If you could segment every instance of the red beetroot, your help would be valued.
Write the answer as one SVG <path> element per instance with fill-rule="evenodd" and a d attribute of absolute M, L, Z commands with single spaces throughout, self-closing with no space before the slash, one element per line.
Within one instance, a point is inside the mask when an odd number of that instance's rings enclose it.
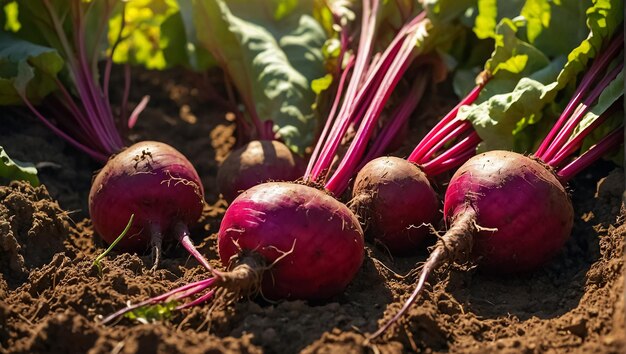
<path fill-rule="evenodd" d="M 231 267 L 247 254 L 255 254 L 262 257 L 266 266 L 273 264 L 263 275 L 262 292 L 264 296 L 274 299 L 319 299 L 331 297 L 342 291 L 352 279 L 358 270 L 363 260 L 364 250 L 362 231 L 357 219 L 346 206 L 329 195 L 314 188 L 298 184 L 277 182 L 263 184 L 252 188 L 240 195 L 230 206 L 221 224 L 219 232 L 219 252 L 222 263 Z M 286 255 L 280 261 L 276 261 L 281 255 Z"/>
<path fill-rule="evenodd" d="M 89 209 L 95 231 L 108 243 L 113 242 L 125 227 L 131 214 L 135 214 L 134 222 L 127 235 L 118 245 L 121 250 L 138 251 L 145 249 L 152 240 L 157 252 L 160 248 L 160 242 L 164 233 L 188 234 L 187 226 L 196 222 L 199 218 L 203 209 L 204 193 L 202 185 L 197 173 L 189 161 L 179 152 L 171 146 L 159 142 L 145 141 L 133 145 L 111 158 L 93 181 L 89 197 Z"/>
<path fill-rule="evenodd" d="M 429 233 L 428 225 L 436 222 L 439 217 L 439 200 L 428 179 L 419 166 L 404 159 L 393 157 L 381 157 L 371 161 L 362 168 L 356 178 L 352 193 L 351 208 L 363 219 L 367 231 L 377 242 L 381 242 L 391 253 L 400 255 L 413 252 Z"/>
<path fill-rule="evenodd" d="M 217 177 L 218 190 L 228 202 L 232 202 L 241 192 L 259 184 L 270 181 L 294 181 L 303 175 L 304 171 L 297 158 L 285 144 L 275 140 L 254 140 L 240 148 L 233 151 L 224 161 L 219 169 Z"/>
<path fill-rule="evenodd" d="M 479 258 L 482 269 L 493 272 L 515 272 L 531 270 L 544 263 L 559 251 L 570 235 L 573 224 L 573 208 L 564 187 L 549 167 L 536 160 L 516 153 L 504 151 L 493 151 L 470 158 L 452 177 L 446 193 L 444 207 L 444 218 L 452 222 L 451 228 L 459 231 L 458 237 L 462 238 L 468 246 L 455 252 L 467 253 L 471 250 L 472 254 Z M 458 216 L 465 215 L 464 219 Z"/>

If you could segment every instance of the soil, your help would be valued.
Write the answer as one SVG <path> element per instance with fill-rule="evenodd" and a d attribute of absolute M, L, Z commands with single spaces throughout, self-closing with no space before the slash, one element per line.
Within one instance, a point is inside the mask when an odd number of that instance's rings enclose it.
<path fill-rule="evenodd" d="M 152 273 L 150 255 L 113 252 L 103 260 L 101 273 L 93 265 L 94 258 L 103 251 L 104 245 L 93 232 L 85 205 L 92 175 L 99 166 L 60 140 L 21 109 L 3 111 L 0 143 L 14 159 L 36 162 L 43 186 L 34 188 L 18 181 L 0 188 L 0 353 L 204 353 L 208 352 L 279 353 L 450 352 L 473 353 L 539 353 L 626 352 L 624 285 L 624 248 L 626 211 L 622 205 L 624 171 L 607 162 L 598 163 L 569 184 L 576 216 L 573 234 L 562 253 L 542 269 L 532 273 L 505 277 L 484 274 L 470 264 L 453 266 L 437 273 L 424 294 L 407 315 L 381 339 L 366 344 L 364 336 L 392 317 L 412 290 L 415 273 L 410 270 L 427 258 L 426 250 L 414 257 L 394 258 L 375 246 L 367 246 L 365 264 L 345 292 L 325 303 L 286 301 L 275 303 L 246 298 L 230 304 L 207 305 L 176 312 L 166 320 L 143 324 L 126 319 L 105 327 L 98 319 L 125 305 L 207 276 L 200 265 L 188 257 L 179 245 L 169 243 L 160 268 Z M 216 261 L 216 231 L 227 205 L 215 191 L 217 167 L 235 144 L 234 125 L 222 105 L 210 102 L 205 78 L 176 70 L 158 73 L 135 71 L 132 102 L 137 103 L 146 92 L 152 96 L 150 107 L 143 113 L 129 140 L 153 139 L 167 142 L 185 154 L 197 168 L 207 193 L 202 220 L 191 230 L 195 243 L 208 258 Z M 410 141 L 423 134 L 435 115 L 450 107 L 447 102 L 435 102 L 434 95 L 430 103 L 436 112 L 425 112 L 413 122 Z"/>

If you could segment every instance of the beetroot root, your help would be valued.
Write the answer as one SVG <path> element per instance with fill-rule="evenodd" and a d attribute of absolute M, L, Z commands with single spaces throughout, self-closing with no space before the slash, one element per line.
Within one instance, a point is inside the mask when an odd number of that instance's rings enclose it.
<path fill-rule="evenodd" d="M 364 166 L 358 174 L 353 187 L 351 207 L 363 220 L 366 227 L 366 233 L 372 237 L 374 241 L 383 245 L 393 254 L 399 255 L 414 253 L 430 231 L 429 225 L 434 223 L 440 218 L 438 198 L 427 177 L 417 165 L 396 157 L 383 157 L 372 160 Z"/>
<path fill-rule="evenodd" d="M 473 239 L 472 253 L 480 259 L 481 268 L 488 271 L 506 273 L 532 270 L 547 261 L 560 250 L 570 235 L 573 224 L 573 207 L 564 187 L 552 171 L 541 162 L 519 154 L 505 151 L 494 151 L 481 154 L 467 161 L 455 174 L 451 180 L 446 194 L 444 206 L 444 217 L 454 225 L 459 215 L 469 211 L 475 216 L 462 227 L 476 229 Z"/>
<path fill-rule="evenodd" d="M 237 197 L 229 207 L 221 223 L 218 239 L 219 252 L 222 263 L 234 269 L 247 258 L 254 256 L 263 260 L 264 265 L 261 288 L 263 296 L 272 299 L 324 299 L 335 295 L 344 290 L 360 268 L 364 255 L 363 233 L 356 217 L 345 205 L 322 191 L 303 185 L 284 182 L 270 182 L 253 187 Z"/>
<path fill-rule="evenodd" d="M 147 248 L 151 240 L 162 238 L 165 233 L 172 232 L 185 233 L 187 226 L 196 222 L 201 215 L 204 203 L 204 191 L 199 177 L 192 165 L 182 154 L 169 145 L 152 141 L 145 141 L 133 145 L 112 157 L 96 176 L 92 184 L 89 199 L 89 209 L 95 231 L 108 243 L 113 242 L 125 227 L 131 214 L 135 215 L 132 227 L 117 247 L 127 251 L 139 251 Z"/>

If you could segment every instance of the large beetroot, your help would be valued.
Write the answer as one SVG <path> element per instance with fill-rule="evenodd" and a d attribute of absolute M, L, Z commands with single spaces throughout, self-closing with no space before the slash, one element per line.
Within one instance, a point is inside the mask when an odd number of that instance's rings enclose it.
<path fill-rule="evenodd" d="M 267 267 L 267 274 L 261 274 L 264 268 L 256 269 L 263 278 L 262 295 L 275 299 L 314 299 L 327 298 L 341 292 L 355 275 L 363 260 L 363 240 L 362 231 L 357 219 L 347 207 L 329 195 L 314 188 L 298 184 L 277 182 L 263 184 L 252 188 L 240 195 L 231 205 L 221 224 L 218 239 L 219 253 L 223 264 L 230 265 L 236 264 L 246 257 L 257 256 L 263 258 L 263 265 Z"/>
<path fill-rule="evenodd" d="M 530 270 L 544 263 L 559 251 L 571 233 L 573 222 L 573 208 L 564 187 L 551 170 L 539 161 L 516 153 L 504 151 L 493 151 L 470 158 L 452 177 L 445 196 L 444 209 L 445 220 L 454 220 L 449 230 L 463 247 L 455 247 L 455 252 L 466 253 L 470 252 L 480 257 L 480 263 L 485 270 L 496 272 L 514 272 Z"/>

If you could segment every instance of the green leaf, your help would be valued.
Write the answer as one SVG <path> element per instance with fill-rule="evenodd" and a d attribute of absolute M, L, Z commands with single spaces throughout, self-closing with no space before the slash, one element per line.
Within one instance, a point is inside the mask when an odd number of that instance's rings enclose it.
<path fill-rule="evenodd" d="M 536 47 L 527 41 L 528 21 L 502 19 L 496 31 L 496 47 L 491 59 L 485 64 L 485 69 L 492 73 L 493 77 L 485 87 L 476 103 L 470 106 L 463 107 L 459 113 L 459 118 L 470 120 L 482 139 L 481 150 L 506 149 L 524 152 L 530 152 L 544 135 L 536 133 L 544 130 L 542 126 L 532 127 L 540 122 L 545 115 L 546 110 L 554 110 L 552 106 L 559 92 L 574 85 L 579 74 L 587 68 L 589 60 L 596 56 L 601 47 L 618 28 L 622 20 L 623 3 L 618 0 L 596 0 L 589 9 L 573 11 L 573 1 L 580 5 L 579 0 L 563 0 L 551 2 L 551 25 L 538 31 L 538 27 L 533 30 Z M 579 19 L 571 16 L 576 13 L 585 17 L 587 31 L 581 31 L 574 26 L 569 33 L 570 37 L 579 38 L 576 43 L 570 38 L 561 40 L 558 36 L 563 36 L 565 24 L 578 24 L 583 22 Z M 561 48 L 559 52 L 543 43 L 543 38 L 551 38 L 562 43 L 570 43 L 570 48 Z M 542 27 L 544 22 L 538 22 Z M 544 126 L 550 123 L 545 121 Z"/>
<path fill-rule="evenodd" d="M 324 58 L 321 49 L 326 39 L 324 31 L 319 23 L 313 18 L 313 2 L 309 0 L 299 0 L 297 6 L 289 5 L 290 11 L 279 10 L 284 1 L 251 2 L 242 0 L 223 1 L 219 0 L 194 0 L 194 22 L 199 44 L 209 51 L 219 64 L 228 74 L 241 96 L 248 110 L 254 110 L 261 120 L 271 120 L 274 125 L 274 132 L 295 152 L 301 153 L 312 143 L 315 123 L 315 118 L 312 107 L 315 101 L 315 94 L 311 88 L 312 81 L 325 75 Z"/>
<path fill-rule="evenodd" d="M 178 0 L 179 6 L 178 11 L 169 16 L 161 25 L 160 46 L 162 48 L 166 66 L 171 67 L 177 65 L 181 65 L 196 71 L 202 71 L 217 65 L 215 60 L 208 51 L 197 43 L 196 29 L 193 25 L 193 9 L 191 6 L 191 0 Z"/>
<path fill-rule="evenodd" d="M 179 304 L 177 301 L 168 301 L 170 302 L 160 303 L 140 307 L 136 309 L 125 314 L 124 317 L 134 320 L 144 324 L 151 323 L 157 321 L 161 321 L 170 318 L 173 312 Z"/>
<path fill-rule="evenodd" d="M 326 74 L 326 75 L 320 78 L 313 80 L 311 84 L 311 87 L 313 91 L 316 95 L 318 95 L 323 91 L 327 90 L 329 88 L 333 81 L 333 76 L 330 74 Z"/>
<path fill-rule="evenodd" d="M 56 89 L 55 79 L 64 66 L 64 61 L 55 49 L 34 44 L 16 37 L 8 33 L 0 32 L 0 105 L 12 105 L 21 104 L 23 95 L 32 103 L 37 103 L 48 94 Z"/>
<path fill-rule="evenodd" d="M 477 3 L 477 0 L 423 0 L 422 5 L 427 13 L 429 19 L 436 24 L 449 22 L 457 18 L 461 14 L 465 12 L 468 8 L 475 7 Z"/>
<path fill-rule="evenodd" d="M 176 63 L 169 64 L 165 59 L 164 47 L 171 42 L 162 38 L 161 25 L 179 9 L 176 0 L 135 0 L 127 2 L 124 17 L 121 11 L 113 15 L 109 22 L 108 41 L 115 44 L 123 24 L 122 36 L 123 40 L 118 44 L 113 57 L 114 61 L 120 63 L 129 63 L 142 65 L 150 69 L 163 69 Z"/>
<path fill-rule="evenodd" d="M 8 180 L 22 180 L 27 181 L 34 186 L 38 186 L 40 182 L 37 176 L 37 171 L 33 164 L 16 161 L 10 158 L 2 146 L 0 146 L 0 178 Z"/>
<path fill-rule="evenodd" d="M 497 25 L 502 19 L 507 18 L 511 19 L 519 15 L 521 10 L 524 5 L 524 0 L 477 0 L 477 14 L 476 16 L 473 31 L 479 39 L 495 38 Z"/>
<path fill-rule="evenodd" d="M 17 2 L 9 2 L 3 6 L 3 14 L 0 14 L 0 18 L 4 23 L 4 30 L 13 32 L 17 32 L 22 27 L 18 19 L 18 6 Z"/>

